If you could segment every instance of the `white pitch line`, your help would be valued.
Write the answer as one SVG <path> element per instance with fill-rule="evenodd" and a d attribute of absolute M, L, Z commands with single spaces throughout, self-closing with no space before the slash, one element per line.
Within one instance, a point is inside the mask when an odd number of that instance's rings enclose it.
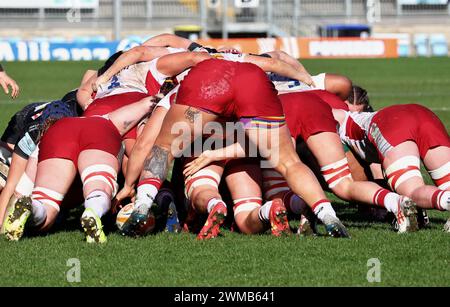
<path fill-rule="evenodd" d="M 450 107 L 440 107 L 438 108 L 429 108 L 433 111 L 437 111 L 446 112 L 450 111 Z"/>

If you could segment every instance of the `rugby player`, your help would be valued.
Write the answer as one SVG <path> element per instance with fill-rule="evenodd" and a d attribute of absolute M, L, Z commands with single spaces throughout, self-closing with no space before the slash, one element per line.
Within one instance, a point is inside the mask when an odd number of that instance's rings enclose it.
<path fill-rule="evenodd" d="M 278 236 L 291 233 L 286 216 L 286 210 L 280 200 L 271 201 L 262 205 L 262 201 L 260 159 L 256 158 L 247 158 L 230 161 L 215 161 L 192 173 L 185 176 L 185 186 L 186 196 L 190 203 L 188 210 L 192 210 L 195 215 L 206 214 L 210 216 L 198 234 L 197 238 L 202 240 L 217 237 L 220 232 L 220 228 L 227 215 L 227 207 L 219 192 L 219 183 L 223 175 L 233 202 L 233 211 L 235 224 L 243 234 L 256 234 L 266 231 L 269 225 L 273 235 Z"/>
<path fill-rule="evenodd" d="M 244 62 L 248 61 L 256 64 L 265 70 L 276 72 L 279 74 L 284 74 L 293 78 L 301 78 L 305 82 L 311 83 L 311 80 L 305 79 L 305 76 L 309 77 L 308 73 L 299 74 L 297 70 L 293 69 L 292 66 L 280 61 L 264 57 L 252 55 L 236 54 L 215 53 L 211 56 L 222 59 L 231 61 Z M 149 148 L 151 148 L 156 137 L 154 129 L 148 136 L 143 136 L 138 145 L 134 151 L 135 153 L 130 160 L 128 165 L 131 165 L 131 171 L 127 172 L 125 186 L 116 198 L 119 201 L 132 193 L 134 182 L 137 180 Z M 95 88 L 105 82 L 108 78 L 108 73 L 113 74 L 128 65 L 141 61 L 145 61 L 149 59 L 150 55 L 147 48 L 140 46 L 132 49 L 122 54 L 106 73 L 96 81 Z M 205 55 L 197 53 L 175 53 L 171 55 L 167 55 L 160 58 L 156 64 L 158 70 L 165 70 L 167 65 L 171 68 L 186 65 L 191 65 L 196 62 L 199 62 L 205 59 Z M 287 229 L 279 224 L 278 227 L 273 226 L 273 229 Z M 266 221 L 269 221 L 268 213 L 266 218 Z M 260 194 L 254 197 L 260 198 Z M 202 204 L 200 207 L 204 207 Z M 278 208 L 276 205 L 274 208 Z M 268 212 L 271 210 L 265 210 Z"/>
<path fill-rule="evenodd" d="M 182 144 L 176 148 L 171 148 L 172 142 L 178 137 L 185 137 L 187 141 L 192 140 L 192 135 L 175 135 L 171 133 L 172 126 L 177 122 L 182 122 L 193 131 L 195 120 L 199 121 L 203 128 L 207 123 L 222 117 L 229 119 L 235 118 L 244 124 L 246 134 L 251 142 L 257 145 L 260 153 L 268 158 L 269 163 L 286 178 L 292 189 L 308 203 L 324 209 L 332 207 L 313 174 L 300 160 L 295 152 L 288 130 L 284 123 L 284 117 L 282 108 L 277 96 L 276 91 L 264 72 L 254 64 L 210 59 L 201 62 L 191 69 L 181 84 L 175 103 L 169 111 L 149 156 L 144 163 L 144 168 L 138 186 L 135 207 L 130 217 L 124 225 L 123 234 L 137 235 L 137 231 L 146 221 L 150 212 L 150 208 L 161 184 L 167 175 L 169 165 L 175 156 L 182 152 L 186 145 Z M 335 216 L 329 216 L 330 224 L 334 223 L 336 231 L 348 236 L 343 226 Z M 269 144 L 266 148 L 262 145 L 262 141 Z"/>
<path fill-rule="evenodd" d="M 398 193 L 412 199 L 420 208 L 450 211 L 450 139 L 444 125 L 434 113 L 425 107 L 417 104 L 407 104 L 405 105 L 393 105 L 372 113 L 349 113 L 339 110 L 333 110 L 334 117 L 340 124 L 340 134 L 341 140 L 354 150 L 363 159 L 369 162 L 379 162 L 391 188 Z M 421 160 L 428 171 L 436 186 L 426 185 L 420 171 L 420 164 Z M 449 231 L 447 222 L 445 230 Z"/>
<path fill-rule="evenodd" d="M 2 143 L 8 151 L 2 149 L 2 154 L 0 158 L 0 165 L 4 171 L 1 176 L 4 183 L 4 188 L 1 192 L 0 199 L 0 220 L 2 225 L 6 208 L 12 196 L 16 192 L 17 196 L 24 195 L 30 192 L 33 186 L 33 181 L 38 153 L 37 146 L 42 136 L 49 127 L 62 117 L 74 117 L 79 115 L 81 111 L 78 107 L 75 97 L 75 91 L 71 91 L 65 95 L 62 99 L 50 102 L 33 103 L 26 106 L 12 117 L 1 138 Z"/>
<path fill-rule="evenodd" d="M 11 88 L 11 97 L 14 99 L 18 97 L 20 90 L 20 89 L 16 81 L 9 77 L 4 69 L 0 63 L 0 85 L 3 89 L 6 95 L 10 94 L 9 93 L 9 88 Z"/>
<path fill-rule="evenodd" d="M 333 116 L 332 110 L 328 103 L 321 99 L 312 91 L 279 95 L 292 138 L 296 141 L 300 139 L 304 141 L 316 159 L 321 172 L 330 190 L 341 199 L 366 203 L 380 206 L 395 214 L 398 222 L 400 233 L 416 230 L 415 205 L 410 199 L 382 188 L 375 183 L 366 181 L 353 181 L 345 153 L 337 131 L 337 123 Z M 304 202 L 298 199 L 298 196 L 292 193 L 281 175 L 274 170 L 267 169 L 263 171 L 263 180 L 266 200 L 272 200 L 278 198 L 283 199 L 286 206 L 291 212 L 300 215 L 305 211 Z M 221 160 L 229 157 L 218 156 L 223 150 L 203 154 L 196 162 L 191 162 L 185 171 L 187 175 L 193 173 L 211 161 Z M 327 150 L 323 150 L 325 146 Z"/>
<path fill-rule="evenodd" d="M 10 209 L 5 221 L 4 232 L 7 239 L 15 241 L 21 238 L 26 227 L 32 227 L 42 231 L 47 231 L 53 224 L 60 210 L 59 206 L 78 172 L 83 183 L 84 205 L 86 209 L 81 218 L 81 223 L 86 235 L 87 242 L 105 243 L 106 239 L 100 218 L 110 209 L 111 199 L 115 194 L 118 188 L 116 180 L 119 166 L 118 156 L 121 145 L 121 138 L 144 117 L 152 111 L 156 104 L 156 99 L 152 96 L 148 96 L 135 103 L 125 106 L 103 116 L 78 117 L 61 119 L 48 130 L 41 139 L 35 184 L 31 197 L 27 196 L 20 198 Z"/>

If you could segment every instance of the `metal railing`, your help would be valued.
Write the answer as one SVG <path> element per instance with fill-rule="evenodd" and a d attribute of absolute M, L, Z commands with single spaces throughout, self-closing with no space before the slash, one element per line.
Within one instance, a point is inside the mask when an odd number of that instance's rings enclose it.
<path fill-rule="evenodd" d="M 81 9 L 76 12 L 81 22 L 67 22 L 72 9 L 36 8 L 0 8 L 0 28 L 15 27 L 30 27 L 51 28 L 55 27 L 70 28 L 84 27 L 109 28 L 119 21 L 120 26 L 116 26 L 117 31 L 133 29 L 171 27 L 182 24 L 193 24 L 201 26 L 203 35 L 209 32 L 219 32 L 226 36 L 230 33 L 238 31 L 251 32 L 265 32 L 269 35 L 309 35 L 317 32 L 316 27 L 325 23 L 350 22 L 378 22 L 386 18 L 394 18 L 399 23 L 405 18 L 415 16 L 428 17 L 432 23 L 435 17 L 450 18 L 450 4 L 418 5 L 402 5 L 400 0 L 255 0 L 251 1 L 233 0 L 99 0 L 97 9 Z M 254 5 L 247 6 L 249 2 Z"/>

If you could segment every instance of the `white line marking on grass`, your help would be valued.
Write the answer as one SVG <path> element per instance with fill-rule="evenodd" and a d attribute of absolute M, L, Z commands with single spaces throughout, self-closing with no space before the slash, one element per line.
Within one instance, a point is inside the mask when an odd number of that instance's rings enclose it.
<path fill-rule="evenodd" d="M 437 111 L 446 112 L 450 111 L 450 107 L 438 107 L 436 108 L 429 108 L 433 111 Z"/>

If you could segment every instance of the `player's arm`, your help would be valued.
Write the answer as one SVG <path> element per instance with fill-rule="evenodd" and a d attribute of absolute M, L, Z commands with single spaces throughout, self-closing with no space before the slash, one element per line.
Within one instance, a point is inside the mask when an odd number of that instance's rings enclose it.
<path fill-rule="evenodd" d="M 92 101 L 93 87 L 93 85 L 97 79 L 97 78 L 96 74 L 90 76 L 88 80 L 84 80 L 81 84 L 77 92 L 76 96 L 78 103 L 83 110 L 85 110 L 89 105 Z M 86 76 L 86 73 L 83 78 L 83 80 Z"/>
<path fill-rule="evenodd" d="M 218 51 L 217 49 L 205 47 L 197 43 L 185 38 L 173 34 L 165 33 L 153 37 L 144 42 L 142 45 L 147 46 L 152 46 L 180 48 L 185 49 L 191 51 L 199 51 L 197 50 L 207 51 L 211 53 L 217 53 Z M 222 47 L 218 52 L 236 52 L 237 50 L 231 47 Z"/>
<path fill-rule="evenodd" d="M 262 69 L 267 72 L 271 72 L 294 79 L 298 80 L 304 83 L 309 85 L 313 85 L 313 81 L 310 75 L 307 73 L 302 72 L 297 70 L 292 66 L 280 60 L 272 58 L 266 57 L 262 57 L 260 56 L 247 54 L 244 61 L 252 63 L 258 66 Z"/>
<path fill-rule="evenodd" d="M 142 118 L 145 117 L 152 112 L 155 106 L 157 101 L 155 97 L 149 96 L 129 105 L 120 108 L 108 114 L 110 120 L 116 127 L 121 135 L 125 134 L 132 128 L 137 125 Z"/>
<path fill-rule="evenodd" d="M 28 159 L 23 156 L 18 154 L 15 151 L 12 155 L 12 159 L 11 164 L 5 186 L 0 195 L 0 225 L 3 224 L 5 213 L 10 199 L 13 195 L 17 185 L 22 175 L 26 169 Z"/>
<path fill-rule="evenodd" d="M 100 76 L 99 75 L 97 79 L 93 85 L 93 90 L 96 90 L 100 85 L 105 83 L 109 81 L 112 77 L 126 67 L 140 62 L 146 62 L 162 56 L 168 54 L 169 52 L 167 48 L 161 47 L 137 46 L 121 54 L 107 70 Z"/>
<path fill-rule="evenodd" d="M 144 46 L 169 47 L 187 49 L 190 47 L 193 42 L 191 40 L 172 34 L 167 33 L 163 33 L 163 34 L 158 35 L 151 38 L 142 43 L 143 47 Z"/>
<path fill-rule="evenodd" d="M 179 74 L 185 70 L 205 60 L 213 58 L 206 52 L 180 52 L 176 53 L 165 55 L 159 58 L 156 65 L 159 72 L 167 76 L 175 76 Z"/>
<path fill-rule="evenodd" d="M 17 83 L 11 78 L 7 75 L 3 68 L 1 64 L 0 65 L 0 84 L 4 91 L 8 96 L 9 92 L 9 87 L 11 87 L 11 97 L 14 99 L 18 97 L 20 89 Z"/>
<path fill-rule="evenodd" d="M 201 155 L 195 159 L 188 163 L 186 165 L 183 171 L 184 176 L 188 177 L 194 174 L 201 169 L 205 167 L 211 163 L 217 161 L 236 159 L 245 157 L 246 153 L 240 142 L 235 143 L 225 147 L 214 150 L 209 150 L 203 151 Z"/>
<path fill-rule="evenodd" d="M 96 81 L 97 75 L 97 71 L 95 70 L 87 70 L 84 74 L 82 78 L 81 83 L 78 89 L 77 94 L 77 99 L 78 103 L 82 109 L 83 110 L 85 110 L 92 101 L 92 94 L 93 92 L 92 87 L 92 83 Z"/>
<path fill-rule="evenodd" d="M 286 53 L 287 52 L 275 50 L 276 51 L 267 52 L 265 53 L 271 56 L 271 57 L 282 61 L 288 64 L 293 66 L 296 69 L 302 72 L 306 73 L 310 75 L 310 74 L 306 69 L 298 60 Z"/>
<path fill-rule="evenodd" d="M 130 155 L 129 155 L 125 177 L 125 183 L 123 189 L 116 195 L 116 201 L 120 201 L 130 195 L 134 189 L 135 182 L 139 179 L 145 161 L 150 152 L 159 133 L 164 119 L 168 111 L 165 107 L 157 107 L 152 114 L 149 119 L 142 132 L 138 137 Z"/>
<path fill-rule="evenodd" d="M 80 85 L 82 85 L 90 80 L 93 76 L 97 76 L 98 71 L 96 70 L 87 70 L 84 74 L 80 83 Z"/>

